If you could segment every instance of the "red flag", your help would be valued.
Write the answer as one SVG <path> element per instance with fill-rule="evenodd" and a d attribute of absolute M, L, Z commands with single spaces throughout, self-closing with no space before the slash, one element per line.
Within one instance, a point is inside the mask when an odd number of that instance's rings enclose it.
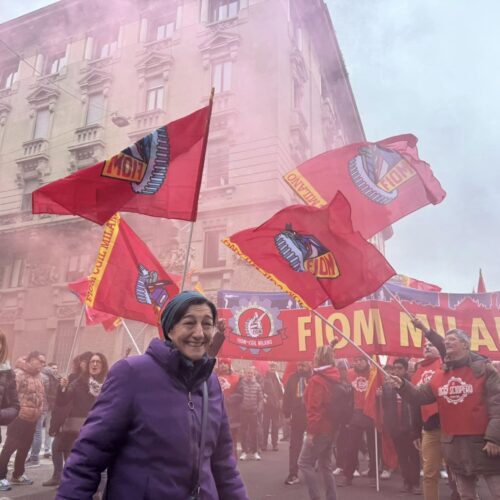
<path fill-rule="evenodd" d="M 480 268 L 479 272 L 479 276 L 477 288 L 477 293 L 486 293 L 486 289 L 482 273 L 482 271 Z"/>
<path fill-rule="evenodd" d="M 105 224 L 103 237 L 93 272 L 89 277 L 89 287 L 86 297 L 86 304 L 95 309 L 109 313 L 155 325 L 158 323 L 158 313 L 166 303 L 180 292 L 172 277 L 168 275 L 146 245 L 120 217 L 117 213 Z"/>
<path fill-rule="evenodd" d="M 440 292 L 442 290 L 439 286 L 422 281 L 404 275 L 398 274 L 392 278 L 391 278 L 390 282 L 393 283 L 411 288 L 419 290 Z"/>
<path fill-rule="evenodd" d="M 339 309 L 375 291 L 396 272 L 393 269 L 375 247 L 363 239 L 359 233 L 353 231 L 350 216 L 350 206 L 342 193 L 338 193 L 329 205 L 320 209 L 313 207 L 297 205 L 283 209 L 259 227 L 242 231 L 224 240 L 225 244 L 252 264 L 268 278 L 306 306 L 313 309 L 330 299 L 335 307 Z"/>
<path fill-rule="evenodd" d="M 380 403 L 380 399 L 377 395 L 377 390 L 383 385 L 384 381 L 382 373 L 378 369 L 371 365 L 368 381 L 368 386 L 365 395 L 365 400 L 363 413 L 373 419 L 373 420 L 377 429 L 381 431 L 383 424 L 382 408 Z"/>
<path fill-rule="evenodd" d="M 106 331 L 110 332 L 116 329 L 121 323 L 121 318 L 104 312 L 98 311 L 85 304 L 86 325 L 91 326 L 101 324 Z M 85 277 L 71 283 L 68 283 L 68 287 L 79 299 L 82 304 L 84 305 L 89 286 L 89 278 Z"/>
<path fill-rule="evenodd" d="M 445 198 L 445 192 L 433 175 L 429 165 L 419 159 L 416 146 L 417 138 L 410 134 L 387 138 L 377 143 L 362 142 L 324 153 L 309 160 L 285 175 L 284 179 L 307 204 L 318 207 L 327 205 L 340 190 L 352 204 L 352 224 L 365 238 L 369 238 L 404 216 L 430 203 L 437 204 Z"/>
<path fill-rule="evenodd" d="M 109 159 L 76 172 L 69 176 L 42 187 L 33 192 L 33 213 L 69 214 L 78 215 L 97 223 L 103 224 L 118 211 L 133 212 L 159 217 L 179 219 L 194 221 L 197 217 L 198 199 L 202 174 L 211 109 L 211 105 L 158 129 Z"/>

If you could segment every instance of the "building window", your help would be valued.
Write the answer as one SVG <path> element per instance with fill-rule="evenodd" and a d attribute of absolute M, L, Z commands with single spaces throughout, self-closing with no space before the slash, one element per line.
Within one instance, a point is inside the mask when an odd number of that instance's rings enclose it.
<path fill-rule="evenodd" d="M 207 184 L 207 188 L 219 187 L 229 184 L 229 165 L 228 154 L 223 154 L 221 155 L 212 156 L 207 158 L 207 170 L 206 174 Z"/>
<path fill-rule="evenodd" d="M 213 230 L 209 230 L 205 232 L 204 245 L 204 267 L 208 268 L 225 266 L 226 261 L 224 253 L 225 250 L 221 241 L 224 235 L 224 231 L 221 229 L 217 229 Z"/>
<path fill-rule="evenodd" d="M 231 18 L 237 16 L 239 11 L 240 5 L 239 0 L 211 0 L 209 5 L 210 19 L 211 22 L 216 22 Z"/>
<path fill-rule="evenodd" d="M 21 210 L 24 212 L 31 212 L 32 210 L 32 193 L 23 193 L 22 197 Z"/>
<path fill-rule="evenodd" d="M 164 82 L 161 76 L 153 78 L 147 80 L 146 103 L 146 111 L 150 111 L 158 109 L 163 109 L 164 93 Z"/>
<path fill-rule="evenodd" d="M 26 179 L 24 182 L 24 186 L 21 203 L 21 211 L 32 213 L 32 193 L 39 187 L 39 183 L 37 179 Z"/>
<path fill-rule="evenodd" d="M 153 20 L 150 21 L 151 25 L 151 28 L 149 32 L 148 41 L 159 41 L 167 39 L 172 37 L 174 33 L 176 28 L 175 17 L 173 19 Z"/>
<path fill-rule="evenodd" d="M 48 137 L 49 129 L 50 117 L 50 113 L 49 108 L 43 108 L 36 111 L 35 122 L 33 134 L 33 139 L 43 139 Z"/>
<path fill-rule="evenodd" d="M 10 268 L 10 275 L 7 280 L 3 280 L 7 283 L 8 288 L 18 288 L 23 286 L 23 279 L 25 267 L 24 259 L 15 259 L 12 264 Z"/>
<path fill-rule="evenodd" d="M 94 59 L 100 59 L 110 57 L 115 53 L 118 47 L 118 29 L 117 28 L 101 33 L 95 37 L 94 44 Z"/>
<path fill-rule="evenodd" d="M 212 64 L 212 85 L 217 93 L 231 90 L 232 66 L 232 61 L 226 61 Z"/>
<path fill-rule="evenodd" d="M 6 65 L 0 74 L 0 89 L 10 89 L 17 80 L 18 76 L 18 70 L 19 64 L 20 63 L 17 62 Z"/>
<path fill-rule="evenodd" d="M 4 288 L 6 285 L 7 276 L 9 268 L 7 265 L 0 265 L 0 289 Z"/>
<path fill-rule="evenodd" d="M 67 63 L 66 56 L 65 52 L 60 52 L 48 57 L 46 66 L 45 67 L 45 75 L 52 74 L 58 74 L 65 67 Z"/>
<path fill-rule="evenodd" d="M 96 124 L 100 124 L 102 120 L 104 112 L 104 95 L 101 93 L 97 93 L 88 95 L 88 102 L 86 118 L 85 122 L 85 126 L 88 126 Z"/>
<path fill-rule="evenodd" d="M 69 257 L 66 275 L 66 281 L 71 282 L 76 280 L 80 278 L 89 273 L 90 269 L 90 259 L 89 255 L 73 255 Z"/>
<path fill-rule="evenodd" d="M 68 360 L 72 353 L 72 343 L 73 345 L 76 330 L 75 327 L 74 320 L 67 320 L 58 322 L 56 337 L 55 350 L 53 358 L 59 366 L 67 366 Z"/>

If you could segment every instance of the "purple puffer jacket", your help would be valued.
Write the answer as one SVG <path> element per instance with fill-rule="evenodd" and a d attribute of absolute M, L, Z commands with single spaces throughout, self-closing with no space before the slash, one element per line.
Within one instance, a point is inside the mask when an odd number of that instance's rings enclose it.
<path fill-rule="evenodd" d="M 202 401 L 202 382 L 208 378 L 209 404 L 207 435 L 201 477 L 201 500 L 248 500 L 247 494 L 232 454 L 232 444 L 220 386 L 215 374 L 211 374 L 213 363 L 207 362 L 195 377 L 191 395 L 195 410 L 188 408 L 189 391 L 181 376 L 182 364 L 180 353 L 158 339 L 154 339 L 145 354 L 121 360 L 111 368 L 101 393 L 90 413 L 66 464 L 56 498 L 60 500 L 90 500 L 100 481 L 102 471 L 108 468 L 107 500 L 132 499 L 136 500 L 187 499 L 192 485 L 193 468 L 198 456 Z"/>

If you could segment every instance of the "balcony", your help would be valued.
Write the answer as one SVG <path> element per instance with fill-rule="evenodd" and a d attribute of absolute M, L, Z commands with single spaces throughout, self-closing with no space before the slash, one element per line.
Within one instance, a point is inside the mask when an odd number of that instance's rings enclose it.
<path fill-rule="evenodd" d="M 26 181 L 35 180 L 42 180 L 43 177 L 50 174 L 50 170 L 48 150 L 48 140 L 41 138 L 24 142 L 22 146 L 23 148 L 23 157 L 17 159 L 16 163 L 18 167 L 18 172 L 16 175 L 17 182 L 19 187 L 22 187 Z"/>
<path fill-rule="evenodd" d="M 154 109 L 156 110 L 147 111 L 136 114 L 133 119 L 134 130 L 128 134 L 132 142 L 135 142 L 159 127 L 166 124 L 166 113 L 160 109 Z"/>
<path fill-rule="evenodd" d="M 233 92 L 228 91 L 215 95 L 213 104 L 212 115 L 210 125 L 210 141 L 228 139 L 231 138 L 236 127 L 237 112 L 235 104 L 235 97 Z"/>
<path fill-rule="evenodd" d="M 102 160 L 105 156 L 104 129 L 100 124 L 92 124 L 75 130 L 75 144 L 68 148 L 71 155 L 70 167 L 67 169 L 71 172 L 90 166 Z"/>
<path fill-rule="evenodd" d="M 46 154 L 48 147 L 48 140 L 41 138 L 37 138 L 39 139 L 34 139 L 23 143 L 24 157 L 30 157 L 37 156 Z"/>

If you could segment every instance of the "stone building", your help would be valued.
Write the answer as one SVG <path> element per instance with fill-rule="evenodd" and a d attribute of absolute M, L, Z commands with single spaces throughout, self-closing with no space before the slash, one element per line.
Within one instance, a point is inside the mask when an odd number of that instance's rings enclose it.
<path fill-rule="evenodd" d="M 67 283 L 90 273 L 102 231 L 101 227 L 76 217 L 31 215 L 31 192 L 40 186 L 108 157 L 162 124 L 185 115 L 207 104 L 212 85 L 216 92 L 197 222 L 194 227 L 191 251 L 191 285 L 199 281 L 210 296 L 222 288 L 274 291 L 274 286 L 232 255 L 220 242 L 221 237 L 260 223 L 279 209 L 298 201 L 282 180 L 283 174 L 307 159 L 326 150 L 363 139 L 362 127 L 327 7 L 322 0 L 76 0 L 63 0 L 0 25 L 0 244 L 0 328 L 7 333 L 13 359 L 35 348 L 43 351 L 65 368 L 80 318 L 81 306 L 67 289 Z M 149 245 L 168 270 L 181 272 L 191 224 L 128 214 L 124 217 Z M 128 342 L 123 331 L 107 334 L 99 327 L 81 327 L 75 350 L 102 350 L 114 360 L 121 356 Z M 137 337 L 141 349 L 155 332 L 151 326 Z M 130 329 L 137 335 L 143 325 L 129 321 Z"/>

